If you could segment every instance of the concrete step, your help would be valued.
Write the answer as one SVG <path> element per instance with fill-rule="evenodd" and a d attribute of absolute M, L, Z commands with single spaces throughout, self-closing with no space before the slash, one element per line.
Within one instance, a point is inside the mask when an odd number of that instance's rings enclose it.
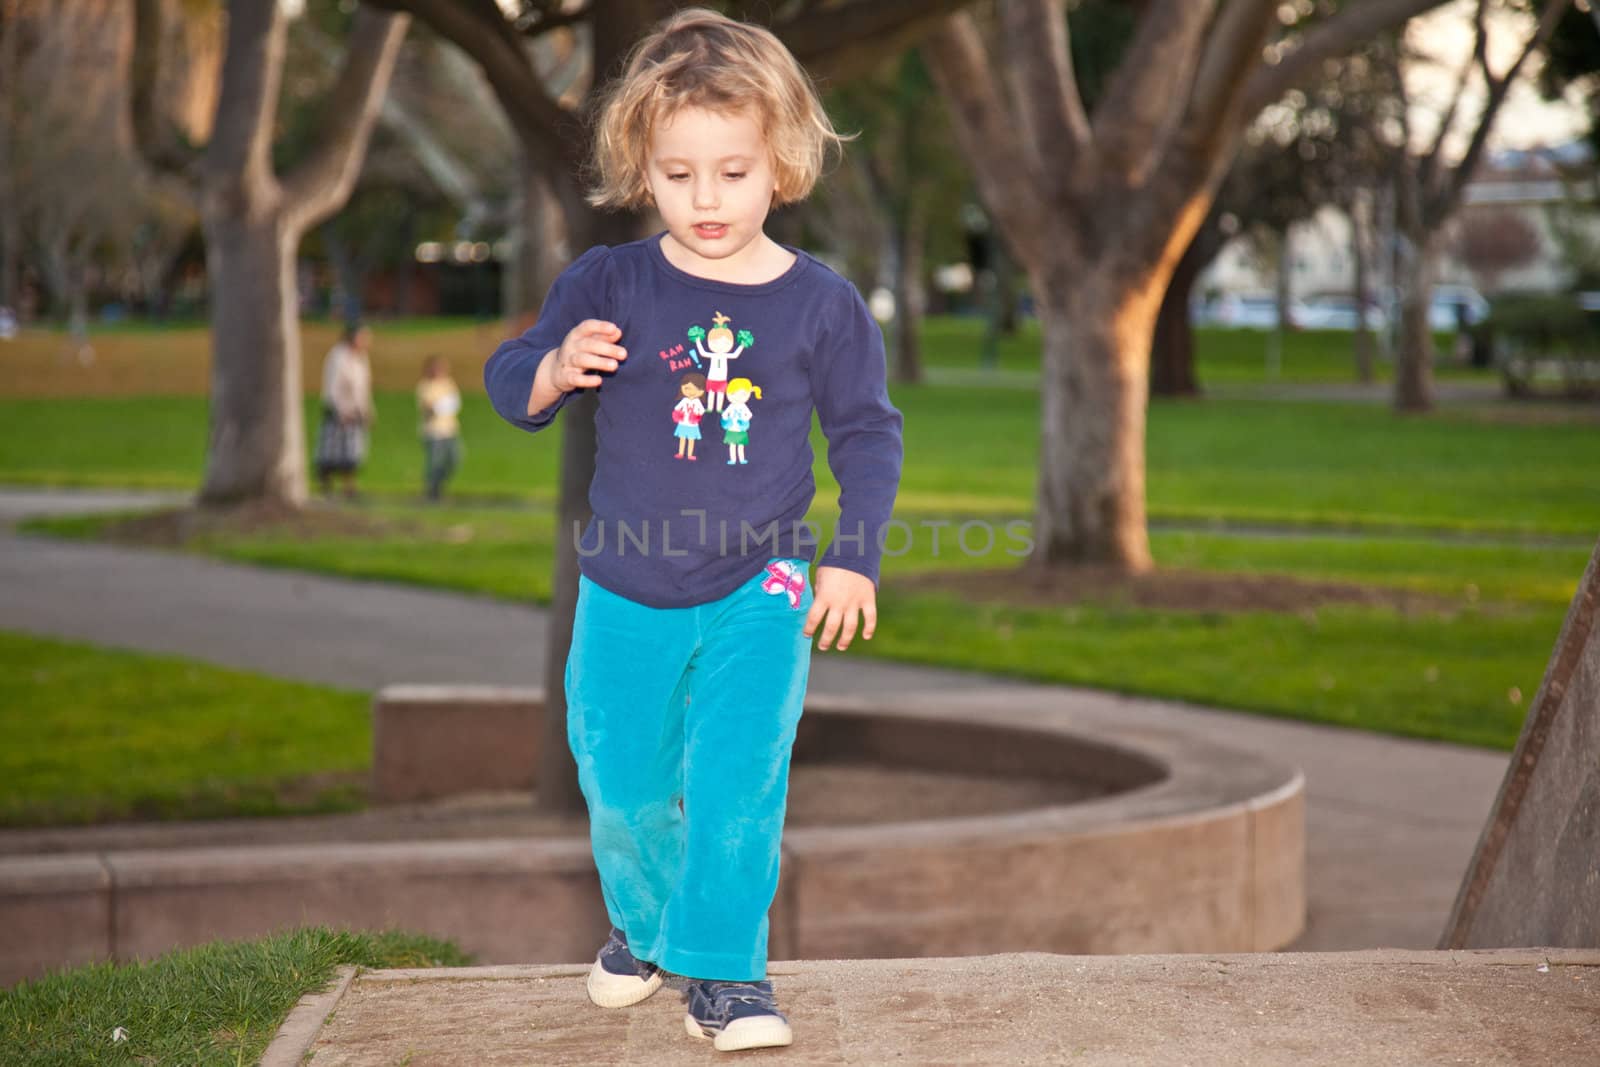
<path fill-rule="evenodd" d="M 1600 950 L 1549 949 L 1093 956 L 1031 954 L 939 959 L 795 962 L 772 965 L 773 984 L 796 1032 L 792 1048 L 754 1053 L 757 1062 L 800 1064 L 1024 1064 L 1279 1065 L 1595 1063 L 1600 1043 Z M 724 1058 L 683 1032 L 681 998 L 670 988 L 629 1010 L 600 1010 L 586 1000 L 581 965 L 346 972 L 332 991 L 303 1000 L 262 1061 L 263 1067 L 287 1067 L 308 1060 L 320 1067 L 475 1065 L 707 1064 Z"/>

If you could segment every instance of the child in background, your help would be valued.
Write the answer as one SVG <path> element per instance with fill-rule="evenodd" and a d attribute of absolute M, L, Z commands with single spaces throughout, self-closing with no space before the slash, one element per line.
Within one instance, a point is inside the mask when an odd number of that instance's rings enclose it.
<path fill-rule="evenodd" d="M 535 326 L 497 349 L 485 367 L 485 384 L 497 413 L 523 430 L 540 432 L 579 388 L 597 390 L 595 472 L 589 495 L 594 515 L 578 544 L 582 576 L 565 679 L 569 738 L 589 812 L 593 853 L 612 930 L 588 975 L 589 998 L 602 1007 L 626 1007 L 655 993 L 667 971 L 687 978 L 685 1029 L 723 1051 L 791 1044 L 793 1036 L 766 977 L 769 909 L 776 888 L 791 750 L 808 680 L 812 635 L 821 629 L 820 650 L 873 636 L 878 565 L 902 465 L 902 419 L 887 397 L 883 336 L 854 286 L 813 257 L 767 238 L 763 225 L 770 207 L 807 197 L 837 136 L 803 68 L 771 33 L 703 9 L 674 13 L 640 43 L 597 113 L 595 205 L 658 210 L 667 230 L 641 241 L 587 250 L 555 281 Z M 685 329 L 721 314 L 763 342 L 739 353 L 740 372 L 762 383 L 762 447 L 745 463 L 688 463 L 663 447 L 662 415 L 684 398 Z M 818 541 L 803 519 L 815 493 L 809 432 L 814 409 L 825 434 L 842 512 L 834 539 L 807 583 Z"/>
<path fill-rule="evenodd" d="M 422 378 L 416 388 L 421 437 L 424 451 L 424 483 L 426 499 L 436 502 L 441 499 L 444 486 L 459 464 L 461 449 L 459 430 L 460 392 L 450 373 L 447 360 L 436 354 L 428 357 L 424 364 Z"/>

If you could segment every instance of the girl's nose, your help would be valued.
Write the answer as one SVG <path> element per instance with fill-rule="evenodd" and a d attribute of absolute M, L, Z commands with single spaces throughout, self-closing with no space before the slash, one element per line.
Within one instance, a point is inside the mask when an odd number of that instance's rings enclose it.
<path fill-rule="evenodd" d="M 696 182 L 693 199 L 694 207 L 703 208 L 715 207 L 718 202 L 715 182 Z"/>

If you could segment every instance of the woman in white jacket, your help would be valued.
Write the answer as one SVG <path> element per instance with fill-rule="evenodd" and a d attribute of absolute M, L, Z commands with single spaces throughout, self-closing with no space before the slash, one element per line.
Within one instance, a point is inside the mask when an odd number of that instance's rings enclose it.
<path fill-rule="evenodd" d="M 365 326 L 351 324 L 346 327 L 342 339 L 329 351 L 324 361 L 321 393 L 323 412 L 316 449 L 315 462 L 320 489 L 324 495 L 330 494 L 334 475 L 340 476 L 346 497 L 356 498 L 356 477 L 367 451 L 367 433 L 374 416 L 371 387 L 371 371 L 368 356 L 371 334 Z"/>

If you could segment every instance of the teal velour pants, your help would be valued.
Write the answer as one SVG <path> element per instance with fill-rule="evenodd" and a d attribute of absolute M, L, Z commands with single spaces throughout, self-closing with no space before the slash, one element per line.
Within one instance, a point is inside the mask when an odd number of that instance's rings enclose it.
<path fill-rule="evenodd" d="M 750 982 L 766 977 L 767 913 L 776 891 L 791 752 L 808 679 L 811 649 L 802 629 L 813 598 L 805 560 L 789 560 L 799 575 L 785 587 L 765 570 L 720 600 L 688 608 L 649 608 L 582 578 L 565 681 L 569 712 L 568 735 L 589 812 L 592 848 L 611 922 L 625 933 L 634 956 L 686 977 Z"/>

